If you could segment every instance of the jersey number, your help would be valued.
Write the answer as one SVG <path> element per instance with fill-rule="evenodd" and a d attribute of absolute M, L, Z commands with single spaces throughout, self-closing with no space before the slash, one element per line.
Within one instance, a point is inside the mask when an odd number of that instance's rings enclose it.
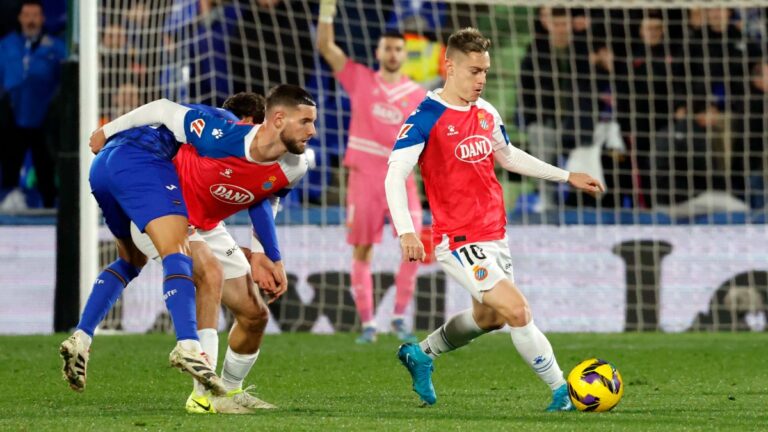
<path fill-rule="evenodd" d="M 482 247 L 475 245 L 470 245 L 466 246 L 462 246 L 459 250 L 464 256 L 469 265 L 474 265 L 474 262 L 471 256 L 478 260 L 483 260 L 487 258 L 483 251 Z"/>

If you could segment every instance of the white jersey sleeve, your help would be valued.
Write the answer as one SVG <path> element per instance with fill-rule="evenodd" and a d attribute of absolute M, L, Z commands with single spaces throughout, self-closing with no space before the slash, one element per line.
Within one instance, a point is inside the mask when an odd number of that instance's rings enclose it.
<path fill-rule="evenodd" d="M 406 181 L 418 161 L 427 141 L 427 136 L 421 124 L 425 121 L 420 117 L 420 111 L 416 110 L 406 121 L 401 128 L 389 159 L 388 171 L 385 180 L 385 192 L 392 222 L 399 236 L 408 233 L 414 233 L 415 231 L 408 204 Z"/>
<path fill-rule="evenodd" d="M 493 147 L 495 160 L 506 170 L 527 176 L 559 182 L 566 182 L 569 176 L 569 172 L 540 160 L 521 150 L 512 145 L 500 115 L 496 109 L 491 104 L 480 98 L 478 105 L 492 114 L 494 118 L 494 125 L 493 136 L 494 140 Z"/>
<path fill-rule="evenodd" d="M 106 124 L 102 128 L 106 138 L 121 132 L 135 127 L 151 125 L 163 125 L 173 132 L 178 142 L 187 142 L 184 120 L 186 113 L 191 109 L 184 106 L 173 102 L 167 99 L 160 99 L 141 106 L 129 112 Z"/>

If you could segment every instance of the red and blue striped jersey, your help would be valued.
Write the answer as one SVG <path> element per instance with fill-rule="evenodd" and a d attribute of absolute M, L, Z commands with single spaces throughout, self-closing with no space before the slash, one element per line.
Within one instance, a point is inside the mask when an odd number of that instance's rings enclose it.
<path fill-rule="evenodd" d="M 418 161 L 433 219 L 433 234 L 436 244 L 447 237 L 452 250 L 466 243 L 504 239 L 507 222 L 502 189 L 495 175 L 493 152 L 509 145 L 509 140 L 498 112 L 491 104 L 482 99 L 467 106 L 455 106 L 448 104 L 433 92 L 429 92 L 426 98 L 404 123 L 399 133 L 389 162 L 403 158 L 408 159 L 414 157 L 413 151 L 403 152 L 404 149 L 420 148 Z"/>

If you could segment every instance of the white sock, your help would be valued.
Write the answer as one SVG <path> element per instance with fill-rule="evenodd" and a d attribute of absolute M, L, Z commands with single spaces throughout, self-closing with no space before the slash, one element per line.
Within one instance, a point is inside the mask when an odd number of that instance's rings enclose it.
<path fill-rule="evenodd" d="M 218 350 L 218 344 L 219 342 L 217 329 L 209 328 L 198 330 L 198 334 L 203 351 L 207 356 L 212 369 L 215 371 L 217 366 Z M 196 380 L 193 378 L 194 392 L 199 396 L 206 394 L 206 388 Z"/>
<path fill-rule="evenodd" d="M 476 323 L 473 317 L 473 311 L 471 308 L 458 313 L 453 316 L 439 328 L 432 333 L 424 340 L 419 344 L 422 351 L 433 359 L 443 353 L 457 349 L 469 343 L 474 339 L 488 332 L 480 328 Z"/>
<path fill-rule="evenodd" d="M 89 348 L 92 342 L 92 338 L 88 334 L 83 331 L 78 329 L 72 334 L 78 337 L 83 344 L 86 349 L 90 349 Z"/>
<path fill-rule="evenodd" d="M 522 327 L 511 327 L 511 338 L 518 352 L 524 360 L 543 381 L 553 390 L 558 388 L 565 383 L 562 372 L 555 358 L 552 347 L 545 335 L 537 328 L 532 319 L 528 324 Z"/>
<path fill-rule="evenodd" d="M 257 360 L 260 350 L 252 354 L 238 354 L 228 346 L 222 368 L 221 377 L 225 387 L 228 391 L 235 390 L 242 388 L 243 381 Z"/>
<path fill-rule="evenodd" d="M 188 339 L 183 340 L 179 340 L 178 343 L 184 350 L 199 353 L 203 352 L 202 346 L 198 340 Z"/>

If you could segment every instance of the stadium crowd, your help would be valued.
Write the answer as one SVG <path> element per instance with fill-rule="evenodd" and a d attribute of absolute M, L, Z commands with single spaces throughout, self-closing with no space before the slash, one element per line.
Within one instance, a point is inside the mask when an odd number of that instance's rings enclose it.
<path fill-rule="evenodd" d="M 765 109 L 768 72 L 766 11 L 760 9 L 620 10 L 541 7 L 519 17 L 528 19 L 528 26 L 518 25 L 516 33 L 493 32 L 494 44 L 519 48 L 521 62 L 498 61 L 505 70 L 493 70 L 516 83 L 486 96 L 494 101 L 506 100 L 504 115 L 519 146 L 541 159 L 569 168 L 600 169 L 609 191 L 599 200 L 543 185 L 535 190 L 536 212 L 564 206 L 655 209 L 673 214 L 743 211 L 765 207 Z M 314 142 L 320 168 L 310 173 L 302 203 L 339 204 L 340 165 L 350 104 L 313 48 L 313 35 L 319 3 L 314 0 L 181 0 L 159 14 L 140 0 L 116 9 L 114 1 L 102 0 L 100 37 L 102 123 L 158 97 L 220 105 L 227 95 L 246 90 L 262 93 L 278 83 L 289 82 L 309 88 L 319 102 L 319 136 Z M 4 17 L 18 17 L 2 26 L 0 79 L 1 123 L 9 133 L 1 156 L 0 212 L 16 211 L 30 206 L 56 206 L 55 172 L 56 136 L 42 126 L 55 115 L 61 62 L 65 59 L 62 1 L 3 1 Z M 408 55 L 405 73 L 429 88 L 440 87 L 444 37 L 456 28 L 469 25 L 483 27 L 478 12 L 488 12 L 493 6 L 402 0 L 386 0 L 382 10 L 345 3 L 340 8 L 336 34 L 351 58 L 373 65 L 369 47 L 382 31 L 395 28 L 405 32 Z M 27 18 L 30 9 L 40 18 Z M 162 32 L 144 31 L 154 26 Z"/>

